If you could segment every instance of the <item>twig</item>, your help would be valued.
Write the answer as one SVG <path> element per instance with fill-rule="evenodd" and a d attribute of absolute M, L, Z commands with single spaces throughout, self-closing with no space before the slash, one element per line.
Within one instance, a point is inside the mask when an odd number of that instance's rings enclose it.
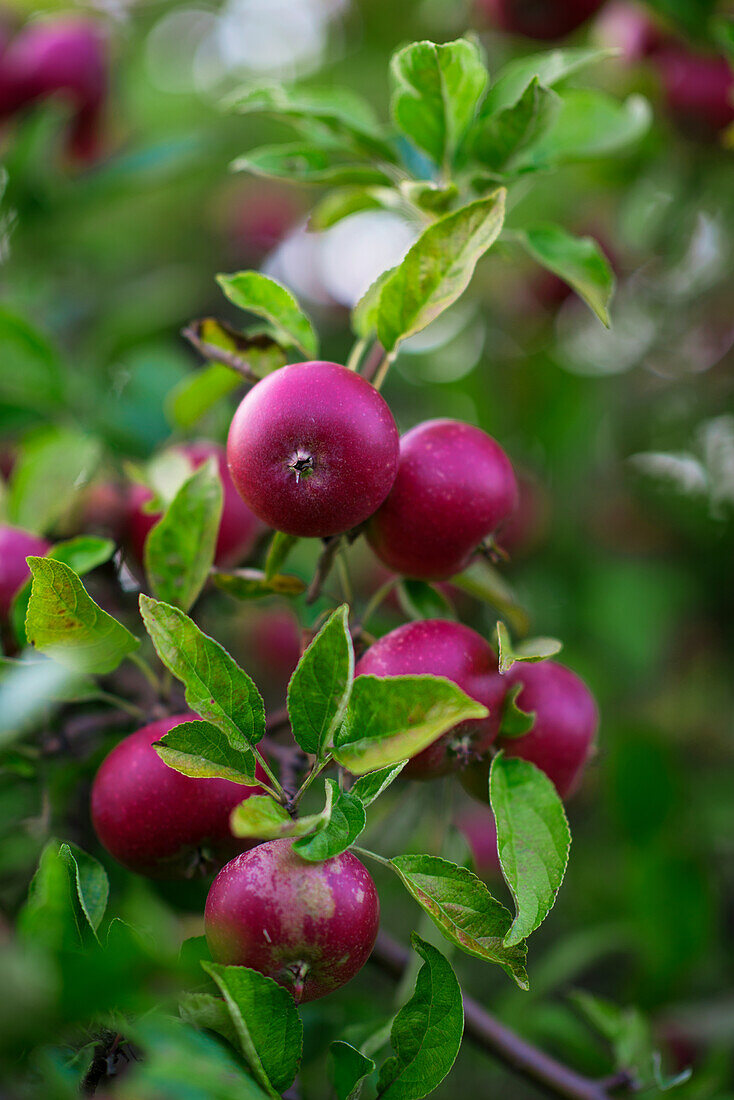
<path fill-rule="evenodd" d="M 341 542 L 341 536 L 336 535 L 323 540 L 323 548 L 319 557 L 314 575 L 307 592 L 306 603 L 310 605 L 316 601 L 321 593 L 322 588 L 332 568 L 336 555 L 340 548 Z"/>
<path fill-rule="evenodd" d="M 379 342 L 375 342 L 364 362 L 362 367 L 361 374 L 366 380 L 372 382 L 383 361 L 384 350 Z"/>
<path fill-rule="evenodd" d="M 239 374 L 247 383 L 255 384 L 262 379 L 251 367 L 243 356 L 202 339 L 198 331 L 198 327 L 202 322 L 194 322 L 182 329 L 182 335 L 207 360 L 225 365 Z M 273 346 L 273 341 L 269 336 L 245 337 L 231 329 L 221 321 L 216 324 L 236 343 L 238 339 L 250 347 L 257 347 L 268 348 Z"/>
<path fill-rule="evenodd" d="M 633 1083 L 628 1076 L 616 1075 L 613 1079 L 597 1080 L 582 1075 L 548 1055 L 504 1025 L 470 997 L 464 996 L 465 1034 L 477 1046 L 489 1053 L 509 1069 L 533 1083 L 549 1094 L 569 1100 L 610 1100 L 611 1090 L 624 1086 L 631 1088 Z M 410 961 L 410 952 L 386 933 L 380 932 L 370 960 L 391 977 L 399 980 Z"/>

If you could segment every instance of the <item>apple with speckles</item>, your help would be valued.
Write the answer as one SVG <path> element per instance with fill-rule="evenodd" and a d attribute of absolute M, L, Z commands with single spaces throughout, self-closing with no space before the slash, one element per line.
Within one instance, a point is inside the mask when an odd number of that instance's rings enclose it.
<path fill-rule="evenodd" d="M 293 536 L 324 538 L 354 529 L 368 519 L 384 501 L 396 477 L 399 435 L 391 411 L 378 391 L 361 376 L 333 362 L 313 361 L 286 366 L 265 377 L 244 397 L 232 421 L 226 451 L 232 480 L 246 505 L 269 526 Z"/>
<path fill-rule="evenodd" d="M 91 818 L 100 843 L 120 863 L 138 874 L 161 879 L 191 878 L 216 868 L 251 844 L 232 836 L 229 823 L 231 811 L 250 795 L 261 793 L 260 787 L 242 785 L 225 779 L 188 777 L 167 766 L 152 746 L 174 727 L 197 718 L 191 714 L 180 714 L 151 723 L 123 739 L 105 758 L 94 779 L 91 795 Z M 266 779 L 258 767 L 258 778 Z"/>
<path fill-rule="evenodd" d="M 10 610 L 14 597 L 30 576 L 30 571 L 26 560 L 27 556 L 46 556 L 51 545 L 45 540 L 25 530 L 7 525 L 0 525 L 0 619 L 6 618 Z"/>
<path fill-rule="evenodd" d="M 517 484 L 511 463 L 500 445 L 480 428 L 449 419 L 438 419 L 421 423 L 401 437 L 398 469 L 394 484 L 385 502 L 368 523 L 366 534 L 373 551 L 388 568 L 413 578 L 432 580 L 446 580 L 466 568 L 481 542 L 512 514 L 517 504 Z"/>
<path fill-rule="evenodd" d="M 484 755 L 496 737 L 506 685 L 505 680 L 499 673 L 497 655 L 488 642 L 468 626 L 449 620 L 436 619 L 408 623 L 392 631 L 374 643 L 361 658 L 355 667 L 355 675 L 393 676 L 426 674 L 444 677 L 453 681 L 469 696 L 489 709 L 489 718 L 468 720 L 457 725 L 409 761 L 402 773 L 404 778 L 430 779 L 459 770 Z"/>
<path fill-rule="evenodd" d="M 359 860 L 348 851 L 319 863 L 304 861 L 297 853 L 290 838 L 266 842 L 229 862 L 216 877 L 207 896 L 204 927 L 212 956 L 218 963 L 251 967 L 280 983 L 301 1003 L 325 996 L 351 980 L 368 960 L 377 935 L 380 911 L 378 896 L 371 875 Z"/>

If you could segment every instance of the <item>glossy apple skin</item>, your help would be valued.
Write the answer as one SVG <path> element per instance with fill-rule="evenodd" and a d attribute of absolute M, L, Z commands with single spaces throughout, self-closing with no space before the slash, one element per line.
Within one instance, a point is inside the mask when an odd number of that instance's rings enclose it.
<path fill-rule="evenodd" d="M 498 443 L 480 428 L 452 420 L 438 419 L 421 423 L 401 437 L 399 466 L 394 484 L 385 502 L 367 525 L 367 538 L 375 553 L 390 569 L 410 577 L 445 581 L 466 567 L 481 541 L 510 516 L 517 504 L 517 484 L 510 461 Z"/>
<path fill-rule="evenodd" d="M 226 567 L 237 565 L 249 554 L 263 529 L 262 524 L 240 498 L 229 476 L 224 448 L 209 442 L 196 442 L 176 448 L 187 455 L 195 469 L 202 465 L 210 456 L 214 456 L 218 464 L 223 490 L 223 507 L 215 553 L 215 564 Z M 148 533 L 160 518 L 160 514 L 143 511 L 143 505 L 153 496 L 148 489 L 140 485 L 132 485 L 128 491 L 127 500 L 126 543 L 136 563 L 142 564 L 144 557 L 144 548 Z"/>
<path fill-rule="evenodd" d="M 505 739 L 500 737 L 497 743 L 508 757 L 518 757 L 529 761 L 545 772 L 555 785 L 561 798 L 565 799 L 572 794 L 580 782 L 585 766 L 593 751 L 598 727 L 598 711 L 595 700 L 585 683 L 571 670 L 551 660 L 535 663 L 517 662 L 504 677 L 507 689 L 518 683 L 523 685 L 516 701 L 521 710 L 537 713 L 533 729 L 522 737 Z M 462 775 L 462 783 L 466 790 L 483 802 L 487 801 L 489 761 L 485 760 L 470 768 Z"/>
<path fill-rule="evenodd" d="M 680 128 L 691 137 L 703 140 L 712 140 L 734 121 L 734 71 L 724 56 L 694 52 L 682 43 L 671 42 L 658 49 L 653 58 L 660 74 L 669 111 Z"/>
<path fill-rule="evenodd" d="M 452 621 L 435 619 L 408 623 L 394 630 L 374 643 L 356 664 L 355 674 L 385 676 L 425 674 L 443 676 L 453 681 L 469 696 L 486 706 L 490 712 L 489 717 L 481 720 L 470 720 L 459 724 L 409 761 L 402 773 L 403 778 L 430 779 L 459 770 L 486 753 L 496 736 L 506 685 L 499 673 L 496 653 L 485 639 L 469 627 Z"/>
<path fill-rule="evenodd" d="M 302 860 L 292 848 L 293 840 L 283 839 L 266 842 L 229 862 L 214 880 L 207 899 L 205 913 L 206 937 L 215 962 L 248 966 L 276 980 L 301 1002 L 312 1001 L 336 990 L 354 977 L 366 962 L 374 945 L 379 925 L 380 904 L 372 878 L 360 861 L 348 851 L 318 864 Z M 309 967 L 301 990 L 294 982 L 294 973 L 302 962 Z"/>
<path fill-rule="evenodd" d="M 120 863 L 132 871 L 151 878 L 168 879 L 187 878 L 206 871 L 208 867 L 220 867 L 227 859 L 249 847 L 250 843 L 234 837 L 230 832 L 229 819 L 232 809 L 252 794 L 262 793 L 260 788 L 245 786 L 224 779 L 195 778 L 184 775 L 165 765 L 152 746 L 176 725 L 197 719 L 193 714 L 181 714 L 151 723 L 125 738 L 111 751 L 102 763 L 93 782 L 91 797 L 91 818 L 100 843 Z M 206 849 L 207 860 L 198 859 L 201 849 Z M 260 769 L 257 777 L 265 778 Z"/>
<path fill-rule="evenodd" d="M 269 526 L 295 536 L 325 537 L 350 530 L 368 519 L 383 502 L 394 482 L 398 457 L 398 432 L 390 410 L 378 391 L 359 375 L 335 363 L 318 361 L 295 364 L 279 369 L 260 381 L 243 399 L 232 422 L 226 451 L 232 480 L 246 504 Z"/>
<path fill-rule="evenodd" d="M 51 545 L 45 540 L 24 530 L 6 525 L 0 525 L 0 618 L 7 618 L 14 597 L 31 574 L 26 561 L 27 556 L 46 556 Z"/>
<path fill-rule="evenodd" d="M 99 25 L 90 19 L 63 17 L 30 23 L 21 29 L 0 57 L 0 117 L 7 117 L 36 102 L 54 96 L 69 104 L 74 111 L 69 140 L 70 152 L 83 159 L 93 156 L 97 150 L 100 119 L 108 87 L 108 68 L 105 38 Z"/>
<path fill-rule="evenodd" d="M 479 9 L 495 26 L 509 33 L 541 40 L 553 40 L 569 35 L 583 24 L 601 7 L 604 0 L 478 0 Z"/>

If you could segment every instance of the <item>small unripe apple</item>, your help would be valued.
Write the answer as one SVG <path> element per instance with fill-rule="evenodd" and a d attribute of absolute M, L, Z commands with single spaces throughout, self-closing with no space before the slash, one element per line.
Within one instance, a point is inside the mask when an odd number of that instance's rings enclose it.
<path fill-rule="evenodd" d="M 489 709 L 489 718 L 461 722 L 408 762 L 402 773 L 405 778 L 429 779 L 461 769 L 485 754 L 496 736 L 506 685 L 498 670 L 497 655 L 487 641 L 468 626 L 448 620 L 424 620 L 406 624 L 385 635 L 371 646 L 356 665 L 355 675 L 368 674 L 382 677 L 386 676 L 426 674 L 446 677 L 454 682 L 468 695 Z"/>
<path fill-rule="evenodd" d="M 603 0 L 477 0 L 479 11 L 496 26 L 509 33 L 542 40 L 550 40 L 565 37 L 582 25 L 601 7 Z"/>
<path fill-rule="evenodd" d="M 498 738 L 497 744 L 508 757 L 518 757 L 533 763 L 553 781 L 562 799 L 570 796 L 578 785 L 587 762 L 593 750 L 598 726 L 598 712 L 595 700 L 585 683 L 571 670 L 554 661 L 546 660 L 537 663 L 517 662 L 504 677 L 507 690 L 518 683 L 522 686 L 515 703 L 522 710 L 536 715 L 532 729 L 522 736 L 514 738 Z M 489 761 L 485 759 L 463 772 L 461 781 L 466 790 L 483 802 L 487 802 Z"/>
<path fill-rule="evenodd" d="M 31 574 L 26 561 L 27 556 L 46 556 L 51 545 L 45 540 L 24 530 L 6 525 L 0 525 L 0 619 L 7 617 L 14 597 Z"/>
<path fill-rule="evenodd" d="M 712 140 L 724 129 L 734 122 L 734 71 L 726 58 L 720 55 L 695 52 L 683 43 L 671 41 L 654 53 L 654 62 L 660 74 L 669 112 L 679 127 L 693 138 Z"/>
<path fill-rule="evenodd" d="M 151 723 L 123 739 L 102 762 L 93 783 L 91 795 L 91 817 L 100 843 L 117 861 L 133 871 L 152 878 L 186 878 L 221 864 L 251 844 L 232 836 L 229 820 L 233 807 L 261 789 L 218 778 L 195 778 L 184 775 L 166 765 L 152 746 L 176 725 L 197 719 L 193 714 L 181 714 Z M 258 768 L 258 778 L 266 778 Z"/>
<path fill-rule="evenodd" d="M 480 543 L 512 513 L 517 503 L 517 486 L 510 460 L 497 442 L 480 428 L 452 420 L 438 419 L 422 423 L 401 437 L 398 469 L 394 484 L 385 502 L 368 524 L 367 538 L 377 556 L 391 569 L 410 577 L 444 581 L 465 569 Z"/>
<path fill-rule="evenodd" d="M 187 456 L 195 470 L 211 456 L 216 457 L 223 488 L 223 506 L 215 553 L 215 563 L 220 566 L 234 566 L 244 559 L 252 549 L 262 529 L 261 523 L 240 498 L 229 475 L 224 448 L 209 442 L 195 442 L 175 448 Z M 142 506 L 153 497 L 151 491 L 140 485 L 132 485 L 128 491 L 127 502 L 126 544 L 136 562 L 143 563 L 145 542 L 150 531 L 160 518 L 160 513 L 148 513 Z"/>
<path fill-rule="evenodd" d="M 0 59 L 0 117 L 7 117 L 33 103 L 54 96 L 69 104 L 73 111 L 70 135 L 70 152 L 84 160 L 97 152 L 100 117 L 107 91 L 108 69 L 105 38 L 99 24 L 91 19 L 61 17 L 26 24 L 9 44 Z"/>
<path fill-rule="evenodd" d="M 394 482 L 398 457 L 398 433 L 392 414 L 378 391 L 359 375 L 335 363 L 318 361 L 288 365 L 263 378 L 243 399 L 232 421 L 226 452 L 232 479 L 245 503 L 269 526 L 294 536 L 325 537 L 351 530 L 369 518 L 383 502 Z"/>
<path fill-rule="evenodd" d="M 374 946 L 379 924 L 379 901 L 372 877 L 360 861 L 348 851 L 320 863 L 303 861 L 293 849 L 290 838 L 266 842 L 229 862 L 213 881 L 206 903 L 205 918 L 206 937 L 214 960 L 227 965 L 243 965 L 259 971 L 287 988 L 299 1002 L 311 1001 L 332 992 L 353 978 L 366 962 Z"/>

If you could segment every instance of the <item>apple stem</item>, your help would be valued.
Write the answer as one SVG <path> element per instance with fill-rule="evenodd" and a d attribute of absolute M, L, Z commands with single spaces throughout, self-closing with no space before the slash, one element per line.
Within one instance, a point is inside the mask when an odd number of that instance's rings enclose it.
<path fill-rule="evenodd" d="M 303 995 L 305 986 L 305 982 L 310 971 L 310 965 L 304 961 L 299 961 L 289 966 L 289 971 L 292 975 L 293 986 L 292 990 L 294 998 L 298 1005 Z"/>

